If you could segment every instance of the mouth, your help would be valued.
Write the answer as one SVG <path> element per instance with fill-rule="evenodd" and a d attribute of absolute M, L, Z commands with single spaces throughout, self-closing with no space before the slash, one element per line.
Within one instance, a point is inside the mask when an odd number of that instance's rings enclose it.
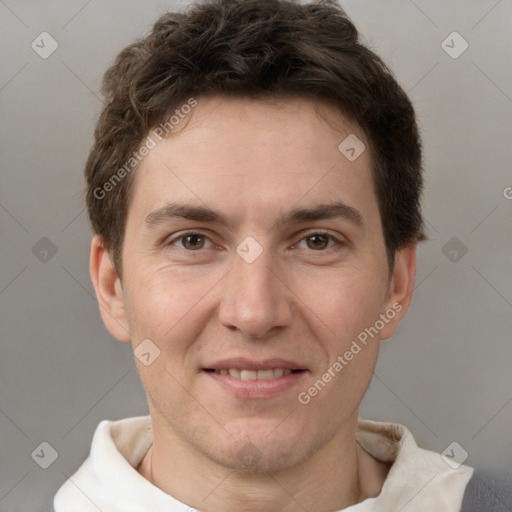
<path fill-rule="evenodd" d="M 219 385 L 223 391 L 227 391 L 239 398 L 270 398 L 280 394 L 298 385 L 310 371 L 296 363 L 279 359 L 275 359 L 258 362 L 242 359 L 231 359 L 214 363 L 211 367 L 203 368 L 202 373 L 207 375 L 210 379 Z"/>
<path fill-rule="evenodd" d="M 250 380 L 269 380 L 278 378 L 292 374 L 305 371 L 306 370 L 298 369 L 294 370 L 287 368 L 273 368 L 257 370 L 234 368 L 223 368 L 219 369 L 205 369 L 205 371 L 214 373 L 218 375 L 230 376 L 235 379 L 247 381 Z"/>

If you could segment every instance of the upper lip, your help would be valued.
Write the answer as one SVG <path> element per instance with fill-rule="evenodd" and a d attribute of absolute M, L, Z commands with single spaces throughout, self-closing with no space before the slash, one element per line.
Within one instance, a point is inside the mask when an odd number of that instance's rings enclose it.
<path fill-rule="evenodd" d="M 294 370 L 302 370 L 306 369 L 304 366 L 291 360 L 287 360 L 280 358 L 271 358 L 257 361 L 257 360 L 241 357 L 237 358 L 234 358 L 219 360 L 205 367 L 205 369 L 217 370 L 224 369 L 238 369 L 259 370 L 280 368 Z"/>

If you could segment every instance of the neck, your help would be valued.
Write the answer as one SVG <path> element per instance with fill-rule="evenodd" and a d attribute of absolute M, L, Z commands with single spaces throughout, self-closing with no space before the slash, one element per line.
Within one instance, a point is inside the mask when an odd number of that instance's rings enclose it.
<path fill-rule="evenodd" d="M 162 430 L 154 427 L 154 442 L 138 471 L 154 485 L 180 501 L 205 512 L 219 511 L 234 512 L 243 509 L 250 496 L 252 512 L 266 512 L 270 510 L 280 510 L 284 512 L 293 512 L 307 510 L 340 510 L 379 493 L 386 475 L 384 468 L 356 444 L 357 415 L 337 435 L 302 463 L 291 468 L 274 472 L 260 473 L 237 472 L 221 466 L 193 449 L 178 436 L 173 433 L 159 434 Z"/>

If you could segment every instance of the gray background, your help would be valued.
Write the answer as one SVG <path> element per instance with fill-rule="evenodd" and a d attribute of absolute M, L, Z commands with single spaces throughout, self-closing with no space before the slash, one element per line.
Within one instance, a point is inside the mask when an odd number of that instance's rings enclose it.
<path fill-rule="evenodd" d="M 90 231 L 81 196 L 82 171 L 100 104 L 97 93 L 101 75 L 121 48 L 146 32 L 159 14 L 189 2 L 98 0 L 0 1 L 0 60 L 1 164 L 0 213 L 1 232 L 0 301 L 1 350 L 0 365 L 0 508 L 2 512 L 50 510 L 54 492 L 87 456 L 94 429 L 101 420 L 147 414 L 144 392 L 138 379 L 129 346 L 113 339 L 102 325 L 88 272 Z M 469 453 L 466 465 L 504 469 L 512 465 L 512 413 L 511 344 L 512 319 L 511 224 L 512 202 L 503 192 L 512 187 L 511 158 L 512 122 L 512 4 L 510 0 L 384 0 L 348 0 L 341 3 L 361 31 L 367 43 L 386 60 L 416 105 L 424 141 L 426 176 L 424 210 L 431 240 L 419 247 L 416 291 L 411 309 L 393 339 L 384 342 L 375 375 L 361 408 L 362 418 L 403 423 L 413 432 L 420 446 L 441 452 L 455 440 Z M 30 46 L 42 31 L 48 31 L 60 46 L 48 59 L 42 59 Z M 455 60 L 444 51 L 440 43 L 455 30 L 469 43 L 469 48 Z M 47 469 L 40 468 L 30 455 L 45 440 L 58 452 L 58 459 Z M 32 249 L 43 236 L 50 239 L 58 251 L 41 262 Z"/>

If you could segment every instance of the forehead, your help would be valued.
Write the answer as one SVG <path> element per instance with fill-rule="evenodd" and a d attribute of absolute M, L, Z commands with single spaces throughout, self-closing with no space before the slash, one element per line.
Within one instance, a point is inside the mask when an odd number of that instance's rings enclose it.
<path fill-rule="evenodd" d="M 262 218 L 299 204 L 305 205 L 331 201 L 341 201 L 364 211 L 364 216 L 376 215 L 376 205 L 371 172 L 371 159 L 367 140 L 361 128 L 327 103 L 297 98 L 290 98 L 272 102 L 239 98 L 212 97 L 199 99 L 189 114 L 175 124 L 169 136 L 157 142 L 140 164 L 135 174 L 135 188 L 128 216 L 142 217 L 171 201 L 187 202 L 242 216 L 241 206 L 245 212 L 258 212 Z M 150 131 L 150 137 L 156 138 Z"/>

